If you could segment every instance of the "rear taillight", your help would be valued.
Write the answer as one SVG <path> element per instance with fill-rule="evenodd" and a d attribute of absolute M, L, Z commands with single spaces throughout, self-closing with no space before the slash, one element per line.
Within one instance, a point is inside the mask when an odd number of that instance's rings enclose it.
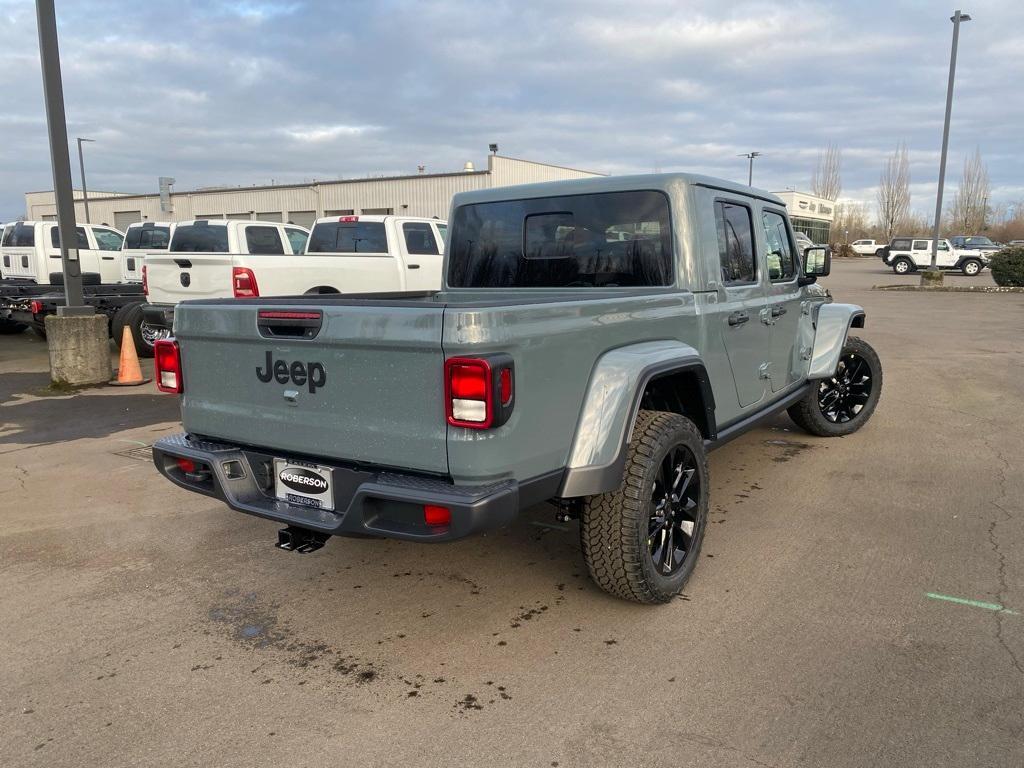
<path fill-rule="evenodd" d="M 162 339 L 156 341 L 154 347 L 155 376 L 158 389 L 163 392 L 179 394 L 183 392 L 183 382 L 181 364 L 180 348 L 174 339 Z"/>
<path fill-rule="evenodd" d="M 32 314 L 35 315 L 42 313 L 43 309 L 43 305 L 41 301 L 35 300 L 30 301 L 30 309 Z"/>
<path fill-rule="evenodd" d="M 233 267 L 232 274 L 233 294 L 235 298 L 258 297 L 259 291 L 256 279 L 251 269 L 239 267 Z"/>
<path fill-rule="evenodd" d="M 148 296 L 148 283 L 147 268 L 144 264 L 141 269 L 142 277 L 142 290 L 144 295 Z"/>
<path fill-rule="evenodd" d="M 503 425 L 511 415 L 514 402 L 514 370 L 512 358 L 504 354 L 475 358 L 451 358 L 446 360 L 444 369 L 447 422 L 453 426 L 477 429 L 487 429 Z"/>

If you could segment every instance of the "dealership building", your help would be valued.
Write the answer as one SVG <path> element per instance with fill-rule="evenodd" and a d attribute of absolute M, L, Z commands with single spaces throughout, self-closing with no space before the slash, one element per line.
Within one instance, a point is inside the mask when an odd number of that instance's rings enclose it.
<path fill-rule="evenodd" d="M 773 193 L 781 198 L 787 207 L 794 230 L 806 234 L 815 244 L 830 244 L 831 229 L 835 214 L 835 202 L 809 193 L 787 190 Z"/>
<path fill-rule="evenodd" d="M 317 217 L 368 214 L 387 214 L 447 218 L 452 197 L 455 193 L 511 185 L 592 177 L 603 174 L 491 154 L 485 170 L 478 170 L 468 161 L 460 172 L 426 173 L 422 169 L 415 175 L 319 181 L 300 184 L 199 189 L 185 192 L 171 191 L 162 209 L 160 194 L 139 195 L 103 192 L 88 194 L 89 218 L 93 223 L 106 223 L 123 231 L 133 222 L 142 221 L 208 219 L 220 218 L 292 222 L 309 228 Z M 26 193 L 26 218 L 30 220 L 56 220 L 56 206 L 53 191 Z M 75 190 L 76 221 L 85 221 L 85 210 L 80 191 Z"/>

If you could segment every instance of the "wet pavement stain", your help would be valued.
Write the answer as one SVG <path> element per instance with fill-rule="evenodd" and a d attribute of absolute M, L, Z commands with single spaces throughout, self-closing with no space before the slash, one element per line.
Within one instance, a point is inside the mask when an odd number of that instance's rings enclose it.
<path fill-rule="evenodd" d="M 779 463 L 787 462 L 804 451 L 813 448 L 812 444 L 784 439 L 772 439 L 764 441 L 767 445 L 782 449 L 780 454 L 773 457 L 773 461 Z"/>

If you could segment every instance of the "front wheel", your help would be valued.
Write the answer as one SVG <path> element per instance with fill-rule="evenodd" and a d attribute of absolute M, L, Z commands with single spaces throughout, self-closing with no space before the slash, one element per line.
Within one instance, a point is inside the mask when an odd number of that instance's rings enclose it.
<path fill-rule="evenodd" d="M 812 434 L 826 437 L 847 435 L 859 429 L 871 416 L 878 402 L 882 386 L 882 370 L 880 360 L 874 349 L 862 339 L 850 336 L 847 340 L 840 355 L 835 374 L 831 378 L 819 380 L 803 399 L 788 409 L 788 413 L 795 423 Z"/>
<path fill-rule="evenodd" d="M 961 269 L 965 276 L 975 276 L 980 273 L 982 269 L 982 265 L 980 261 L 973 259 L 969 259 L 962 264 Z"/>
<path fill-rule="evenodd" d="M 646 604 L 667 602 L 679 593 L 695 567 L 707 523 L 709 490 L 709 476 L 702 435 L 691 421 L 678 414 L 658 411 L 640 411 L 629 444 L 622 485 L 614 491 L 590 497 L 585 502 L 581 517 L 581 539 L 583 552 L 591 577 L 602 589 L 620 598 Z"/>

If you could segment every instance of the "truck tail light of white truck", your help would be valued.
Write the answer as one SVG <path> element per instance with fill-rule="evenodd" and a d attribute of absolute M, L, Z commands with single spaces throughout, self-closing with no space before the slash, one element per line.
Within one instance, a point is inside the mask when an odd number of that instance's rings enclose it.
<path fill-rule="evenodd" d="M 504 353 L 482 357 L 454 357 L 446 360 L 444 369 L 445 383 L 445 400 L 448 423 L 453 426 L 484 430 L 500 426 L 508 421 L 514 407 L 514 368 L 512 358 Z"/>
<path fill-rule="evenodd" d="M 148 287 L 148 281 L 147 268 L 144 264 L 141 269 L 142 281 L 142 290 L 144 295 L 148 297 L 149 292 Z"/>
<path fill-rule="evenodd" d="M 155 370 L 157 387 L 161 392 L 179 394 L 183 392 L 183 382 L 180 349 L 178 343 L 173 339 L 162 339 L 156 341 L 154 347 Z"/>
<path fill-rule="evenodd" d="M 237 266 L 232 268 L 232 280 L 233 294 L 235 298 L 250 298 L 259 296 L 259 288 L 254 274 L 251 269 Z"/>

